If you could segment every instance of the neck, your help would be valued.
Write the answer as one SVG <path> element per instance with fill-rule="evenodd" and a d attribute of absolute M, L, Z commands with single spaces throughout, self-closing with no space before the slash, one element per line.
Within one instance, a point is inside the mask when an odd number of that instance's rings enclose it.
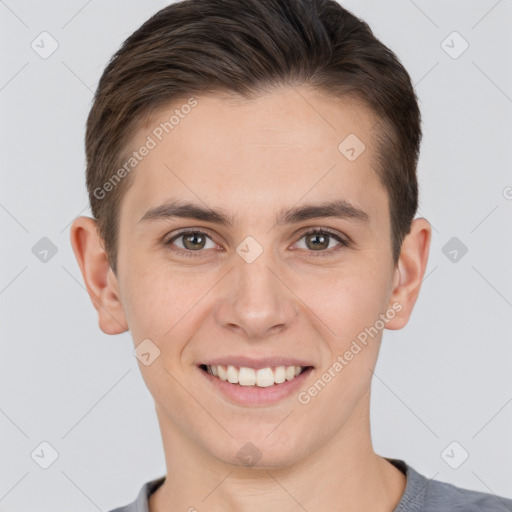
<path fill-rule="evenodd" d="M 295 512 L 301 507 L 306 510 L 342 510 L 348 512 L 367 510 L 374 512 L 393 512 L 405 489 L 406 477 L 400 470 L 374 452 L 371 441 L 369 417 L 369 391 L 343 428 L 333 437 L 327 439 L 315 450 L 305 454 L 299 461 L 288 465 L 277 464 L 271 467 L 246 467 L 227 463 L 213 456 L 174 424 L 157 408 L 167 464 L 167 476 L 163 484 L 149 497 L 149 512 L 166 512 L 171 509 L 193 511 L 206 508 L 211 512 L 259 512 L 263 509 L 269 512 Z"/>

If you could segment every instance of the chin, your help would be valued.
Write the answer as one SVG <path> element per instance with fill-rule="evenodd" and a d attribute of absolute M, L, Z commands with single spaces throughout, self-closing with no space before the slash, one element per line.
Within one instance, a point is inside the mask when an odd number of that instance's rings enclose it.
<path fill-rule="evenodd" d="M 297 463 L 300 459 L 301 450 L 289 440 L 287 444 L 283 445 L 282 443 L 277 444 L 265 438 L 269 432 L 259 438 L 253 434 L 243 439 L 239 439 L 231 440 L 230 447 L 215 447 L 220 449 L 213 449 L 212 454 L 226 464 L 250 470 L 262 470 L 281 469 L 289 467 Z"/>

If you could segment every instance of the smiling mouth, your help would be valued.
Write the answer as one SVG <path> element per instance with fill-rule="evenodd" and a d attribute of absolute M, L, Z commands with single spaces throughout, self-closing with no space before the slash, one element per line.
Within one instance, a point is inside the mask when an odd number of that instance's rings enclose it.
<path fill-rule="evenodd" d="M 303 373 L 313 368 L 312 366 L 280 366 L 261 368 L 257 369 L 246 367 L 241 367 L 229 365 L 207 365 L 201 364 L 199 368 L 222 381 L 228 382 L 235 385 L 251 387 L 268 387 L 281 384 L 294 379 Z"/>

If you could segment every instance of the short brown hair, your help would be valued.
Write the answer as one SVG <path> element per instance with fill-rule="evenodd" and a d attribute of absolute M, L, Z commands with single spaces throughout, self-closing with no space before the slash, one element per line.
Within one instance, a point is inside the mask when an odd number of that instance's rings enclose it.
<path fill-rule="evenodd" d="M 394 263 L 398 260 L 403 239 L 409 232 L 418 205 L 418 189 L 416 171 L 421 135 L 421 118 L 416 96 L 409 75 L 393 52 L 376 38 L 367 24 L 333 0 L 182 0 L 160 10 L 131 35 L 113 56 L 102 74 L 87 121 L 85 141 L 87 162 L 86 179 L 91 208 L 112 269 L 116 272 L 119 203 L 132 179 L 132 172 L 105 193 L 104 186 L 125 160 L 132 136 L 138 128 L 148 125 L 152 115 L 161 107 L 180 98 L 215 92 L 232 93 L 247 98 L 282 85 L 308 85 L 316 90 L 337 96 L 350 95 L 368 105 L 379 121 L 374 134 L 377 152 L 377 172 L 388 194 L 391 228 L 391 244 Z"/>

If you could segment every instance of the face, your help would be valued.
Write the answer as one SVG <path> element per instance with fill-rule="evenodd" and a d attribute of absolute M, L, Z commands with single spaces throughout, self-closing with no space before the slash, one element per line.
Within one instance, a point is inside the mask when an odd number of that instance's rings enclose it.
<path fill-rule="evenodd" d="M 291 464 L 347 431 L 354 431 L 361 422 L 381 339 L 384 314 L 392 326 L 393 288 L 397 274 L 392 262 L 388 197 L 375 171 L 375 154 L 371 135 L 376 119 L 369 110 L 349 99 L 335 99 L 304 89 L 281 89 L 250 101 L 216 96 L 197 96 L 197 105 L 167 133 L 157 130 L 181 104 L 161 110 L 149 128 L 140 130 L 133 139 L 134 150 L 148 142 L 148 134 L 156 144 L 136 167 L 132 182 L 121 202 L 117 281 L 123 313 L 136 346 L 146 340 L 151 364 L 138 363 L 144 379 L 154 398 L 162 432 L 186 440 L 205 453 L 224 462 L 240 465 L 245 454 L 267 468 Z M 228 374 L 229 380 L 258 377 L 261 386 L 239 385 L 207 373 L 202 366 L 211 363 L 250 368 Z M 293 379 L 268 386 L 269 366 L 278 381 L 283 372 L 278 366 L 301 366 L 307 369 Z M 176 208 L 186 203 L 198 207 L 193 213 Z M 219 213 L 219 218 L 198 213 L 198 208 Z M 314 209 L 333 202 L 331 211 Z"/>

